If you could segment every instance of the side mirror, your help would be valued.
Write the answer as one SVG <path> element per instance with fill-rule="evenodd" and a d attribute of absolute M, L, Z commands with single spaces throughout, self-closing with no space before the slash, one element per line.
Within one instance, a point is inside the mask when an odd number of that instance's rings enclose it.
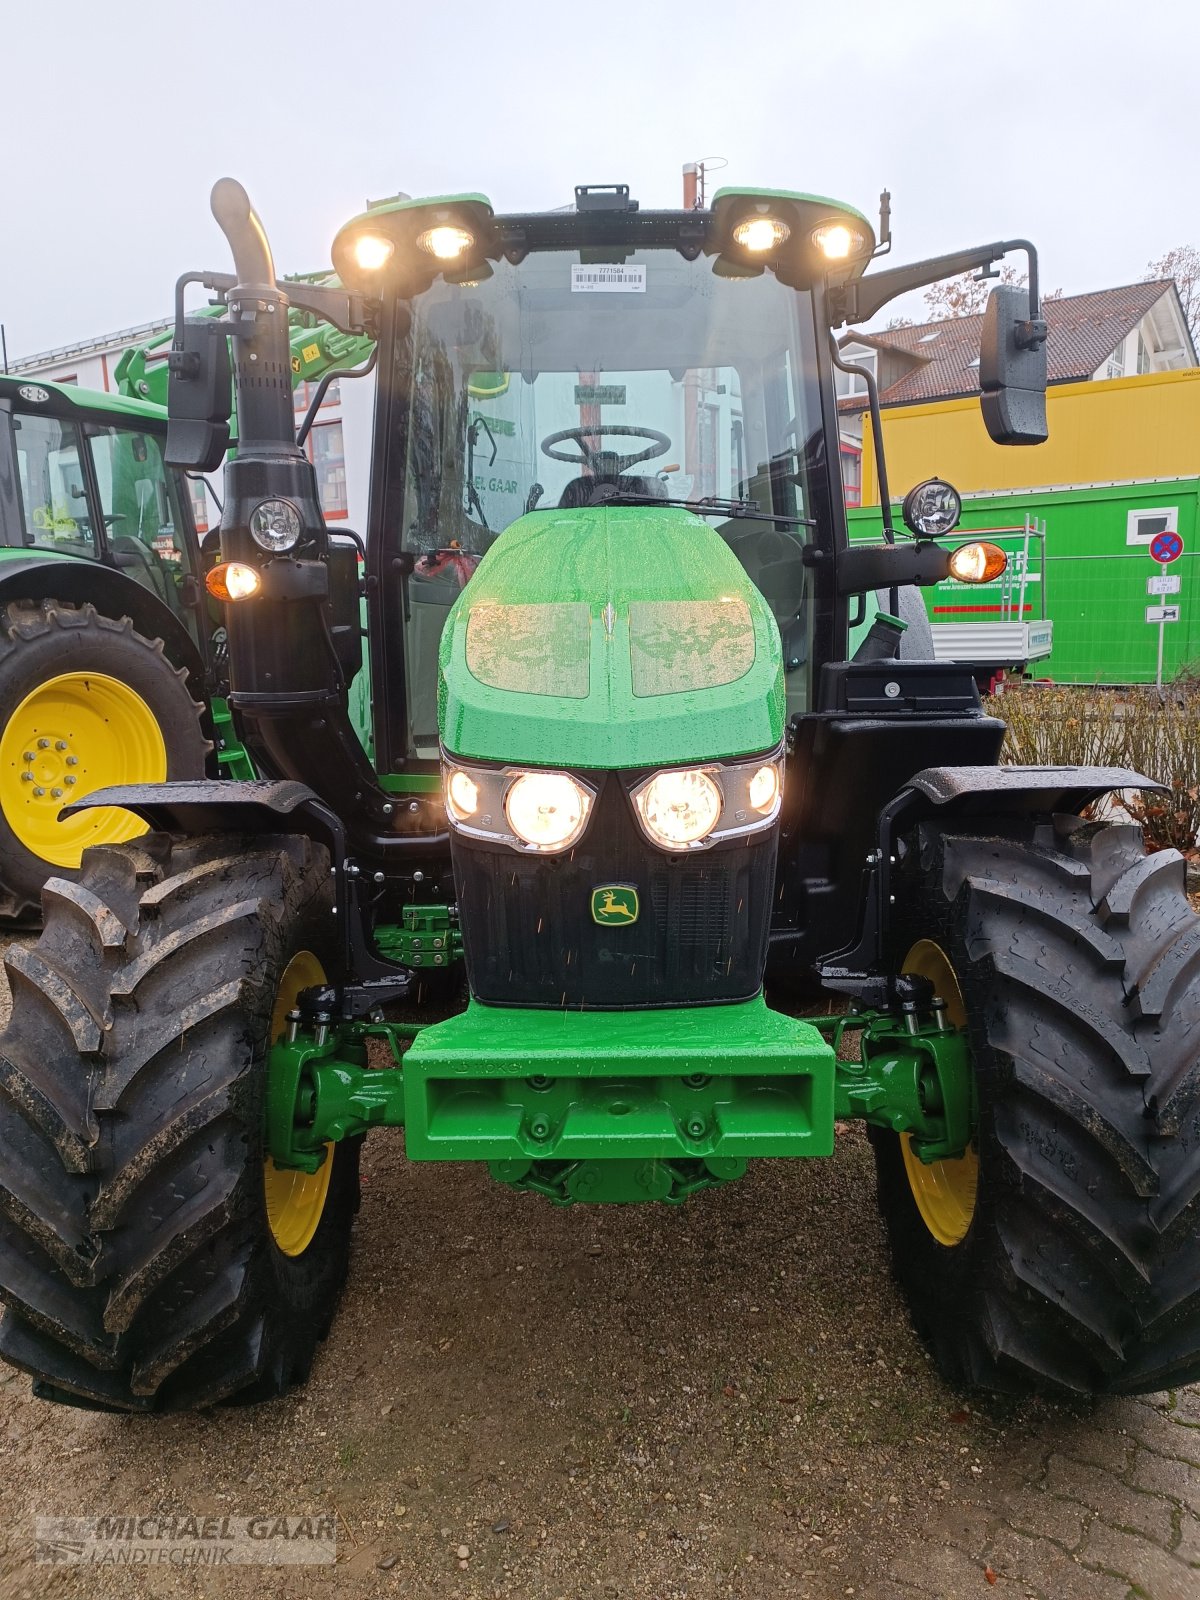
<path fill-rule="evenodd" d="M 1015 286 L 1001 285 L 993 289 L 987 303 L 981 339 L 979 373 L 983 419 L 991 440 L 1002 445 L 1026 445 L 1044 443 L 1048 437 L 1046 414 L 1047 358 L 1044 324 L 1030 322 L 1028 291 Z"/>
<path fill-rule="evenodd" d="M 181 348 L 173 348 L 169 356 L 168 405 L 168 426 L 165 455 L 168 466 L 208 473 L 219 468 L 228 447 L 232 404 L 231 366 L 225 329 L 213 319 L 192 318 L 182 321 Z"/>

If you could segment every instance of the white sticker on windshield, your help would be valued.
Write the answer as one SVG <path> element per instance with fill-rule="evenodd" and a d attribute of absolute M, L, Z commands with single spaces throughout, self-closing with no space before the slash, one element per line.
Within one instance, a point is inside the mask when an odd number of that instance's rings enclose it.
<path fill-rule="evenodd" d="M 642 264 L 572 264 L 571 292 L 635 292 L 644 293 L 646 289 L 646 266 Z"/>

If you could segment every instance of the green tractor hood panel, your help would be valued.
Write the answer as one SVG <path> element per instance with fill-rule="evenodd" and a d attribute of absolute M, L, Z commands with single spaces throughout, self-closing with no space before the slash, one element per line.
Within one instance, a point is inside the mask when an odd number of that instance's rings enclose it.
<path fill-rule="evenodd" d="M 462 757 L 556 767 L 636 768 L 732 757 L 773 749 L 782 739 L 785 703 L 779 633 L 770 610 L 722 539 L 705 522 L 679 507 L 599 507 L 528 514 L 511 525 L 488 552 L 450 613 L 440 646 L 439 719 L 445 748 Z"/>

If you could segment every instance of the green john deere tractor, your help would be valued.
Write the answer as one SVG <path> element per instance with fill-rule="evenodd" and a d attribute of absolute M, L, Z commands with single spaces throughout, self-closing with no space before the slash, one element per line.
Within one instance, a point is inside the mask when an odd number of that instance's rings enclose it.
<path fill-rule="evenodd" d="M 1152 781 L 1127 770 L 999 767 L 1002 724 L 984 714 L 969 669 L 934 661 L 904 624 L 917 584 L 991 576 L 998 551 L 950 543 L 955 497 L 938 481 L 916 487 L 880 545 L 849 547 L 839 480 L 834 330 L 921 284 L 1026 251 L 1030 290 L 994 289 L 979 360 L 985 423 L 1002 444 L 1044 439 L 1045 352 L 1032 247 L 1007 241 L 908 267 L 866 271 L 883 242 L 852 208 L 806 194 L 726 189 L 701 211 L 641 211 L 621 186 L 579 189 L 571 213 L 499 214 L 478 194 L 378 207 L 339 232 L 321 314 L 380 343 L 365 590 L 351 549 L 330 540 L 292 424 L 284 293 L 244 190 L 223 179 L 212 201 L 237 265 L 219 324 L 179 317 L 170 396 L 170 459 L 207 471 L 224 451 L 232 348 L 241 439 L 227 470 L 220 560 L 207 582 L 225 600 L 232 708 L 263 780 L 110 788 L 69 811 L 120 803 L 152 831 L 87 853 L 80 882 L 51 884 L 41 942 L 7 958 L 14 1008 L 0 1048 L 0 1352 L 54 1400 L 142 1412 L 274 1395 L 306 1375 L 346 1274 L 361 1138 L 374 1127 L 404 1126 L 409 1159 L 486 1162 L 496 1180 L 556 1202 L 682 1201 L 739 1177 L 752 1157 L 830 1156 L 836 1117 L 868 1124 L 898 1278 L 945 1374 L 984 1386 L 1068 1393 L 1153 1390 L 1200 1376 L 1200 934 L 1175 853 L 1145 854 L 1135 829 L 1088 819 L 1097 798 Z M 374 692 L 374 763 L 346 714 L 365 592 Z M 787 996 L 823 990 L 845 1002 L 831 1015 L 801 1018 L 779 1008 Z"/>
<path fill-rule="evenodd" d="M 117 395 L 25 376 L 0 376 L 0 922 L 27 922 L 40 916 L 42 886 L 49 875 L 76 876 L 85 847 L 127 841 L 146 831 L 144 821 L 114 807 L 59 818 L 65 801 L 114 784 L 254 773 L 234 734 L 224 700 L 224 636 L 219 609 L 203 591 L 201 551 L 184 473 L 164 465 L 168 364 L 154 342 L 127 350 L 116 366 Z M 289 318 L 291 381 L 321 381 L 305 425 L 309 424 L 329 381 L 371 353 L 369 340 L 337 331 L 297 308 Z"/>

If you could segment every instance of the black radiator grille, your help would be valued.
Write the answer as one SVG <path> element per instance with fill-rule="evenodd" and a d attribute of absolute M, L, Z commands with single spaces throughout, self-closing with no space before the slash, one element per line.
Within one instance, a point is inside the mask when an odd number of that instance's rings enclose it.
<path fill-rule="evenodd" d="M 526 855 L 458 836 L 453 837 L 454 870 L 469 979 L 475 996 L 494 1004 L 610 1008 L 748 999 L 761 985 L 772 896 L 776 848 L 776 830 L 700 852 L 676 856 L 654 849 L 642 835 L 618 776 L 604 778 L 590 825 L 579 847 L 560 856 Z M 637 923 L 615 927 L 597 925 L 591 914 L 592 889 L 618 884 L 635 886 L 641 903 Z"/>

